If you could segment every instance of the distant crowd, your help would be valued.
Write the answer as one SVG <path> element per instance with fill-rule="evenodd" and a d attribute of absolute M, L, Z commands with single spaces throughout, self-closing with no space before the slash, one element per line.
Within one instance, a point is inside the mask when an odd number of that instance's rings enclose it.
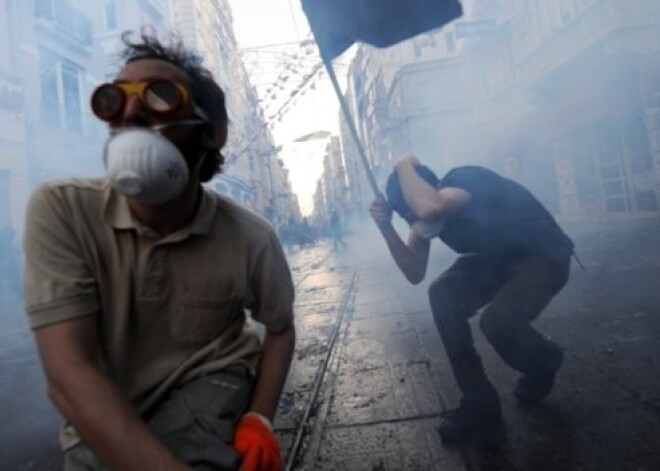
<path fill-rule="evenodd" d="M 320 239 L 331 239 L 333 243 L 333 250 L 337 251 L 341 248 L 346 248 L 348 244 L 344 241 L 345 227 L 338 212 L 334 209 L 331 213 L 327 224 L 318 225 L 310 224 L 308 218 L 304 218 L 300 221 L 290 218 L 287 223 L 279 228 L 279 232 L 280 240 L 287 250 L 293 250 L 296 246 L 301 249 L 307 247 L 313 247 Z"/>
<path fill-rule="evenodd" d="M 303 218 L 299 223 L 292 218 L 290 218 L 286 225 L 282 226 L 280 229 L 280 238 L 282 242 L 287 249 L 293 249 L 296 245 L 301 248 L 315 245 L 319 237 L 320 232 L 318 227 L 310 225 L 307 218 Z"/>

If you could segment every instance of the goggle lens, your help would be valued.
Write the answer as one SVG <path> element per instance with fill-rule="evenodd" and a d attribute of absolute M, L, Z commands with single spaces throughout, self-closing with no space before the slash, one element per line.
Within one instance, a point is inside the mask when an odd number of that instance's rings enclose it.
<path fill-rule="evenodd" d="M 124 110 L 129 96 L 137 95 L 145 107 L 151 112 L 158 114 L 167 114 L 175 111 L 187 101 L 187 92 L 183 87 L 171 81 L 159 79 L 145 82 L 131 83 L 110 83 L 99 86 L 93 93 L 91 99 L 91 105 L 93 113 L 101 120 L 110 121 L 117 118 Z"/>
<path fill-rule="evenodd" d="M 116 116 L 123 108 L 125 100 L 125 93 L 115 85 L 105 84 L 96 89 L 91 98 L 91 106 L 94 113 L 97 117 L 103 120 L 109 120 Z"/>
<path fill-rule="evenodd" d="M 181 104 L 182 100 L 181 93 L 174 83 L 168 81 L 160 80 L 149 83 L 144 92 L 144 98 L 147 105 L 151 110 L 160 113 L 165 113 L 173 111 Z"/>

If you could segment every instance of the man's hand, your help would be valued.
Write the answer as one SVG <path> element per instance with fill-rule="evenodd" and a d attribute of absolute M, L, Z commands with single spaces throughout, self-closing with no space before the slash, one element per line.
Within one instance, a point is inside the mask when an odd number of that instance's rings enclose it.
<path fill-rule="evenodd" d="M 242 456 L 242 462 L 240 467 L 240 471 L 281 471 L 281 461 L 279 444 L 273 433 L 269 420 L 257 413 L 246 413 L 236 426 L 234 434 L 233 445 L 238 454 Z"/>
<path fill-rule="evenodd" d="M 369 211 L 372 218 L 380 228 L 386 226 L 391 223 L 392 215 L 392 210 L 390 206 L 387 201 L 379 197 L 374 200 L 371 204 Z"/>

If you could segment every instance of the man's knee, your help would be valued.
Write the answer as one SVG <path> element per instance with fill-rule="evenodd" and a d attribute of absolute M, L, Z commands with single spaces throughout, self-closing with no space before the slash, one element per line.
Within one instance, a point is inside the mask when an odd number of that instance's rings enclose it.
<path fill-rule="evenodd" d="M 501 343 L 507 336 L 507 329 L 503 322 L 495 316 L 484 313 L 480 319 L 479 324 L 481 330 L 487 339 L 493 344 Z"/>
<path fill-rule="evenodd" d="M 449 301 L 450 303 L 451 297 L 450 292 L 447 288 L 447 284 L 443 277 L 439 277 L 432 282 L 428 289 L 428 294 L 431 307 L 435 315 L 436 311 L 440 311 L 444 305 L 445 307 Z"/>
<path fill-rule="evenodd" d="M 461 291 L 458 286 L 452 283 L 451 278 L 442 276 L 437 279 L 429 286 L 428 293 L 432 312 L 437 325 L 443 325 L 450 321 L 450 322 L 459 317 L 465 318 L 470 316 L 465 312 L 464 303 L 460 296 Z"/>

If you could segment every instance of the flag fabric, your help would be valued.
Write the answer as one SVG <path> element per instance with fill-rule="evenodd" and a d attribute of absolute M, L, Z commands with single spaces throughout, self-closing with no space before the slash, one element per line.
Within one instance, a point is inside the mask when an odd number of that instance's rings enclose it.
<path fill-rule="evenodd" d="M 330 61 L 356 42 L 363 42 L 378 47 L 386 47 L 430 30 L 438 28 L 461 16 L 462 8 L 458 0 L 302 0 L 302 6 L 310 25 L 323 59 Z"/>

